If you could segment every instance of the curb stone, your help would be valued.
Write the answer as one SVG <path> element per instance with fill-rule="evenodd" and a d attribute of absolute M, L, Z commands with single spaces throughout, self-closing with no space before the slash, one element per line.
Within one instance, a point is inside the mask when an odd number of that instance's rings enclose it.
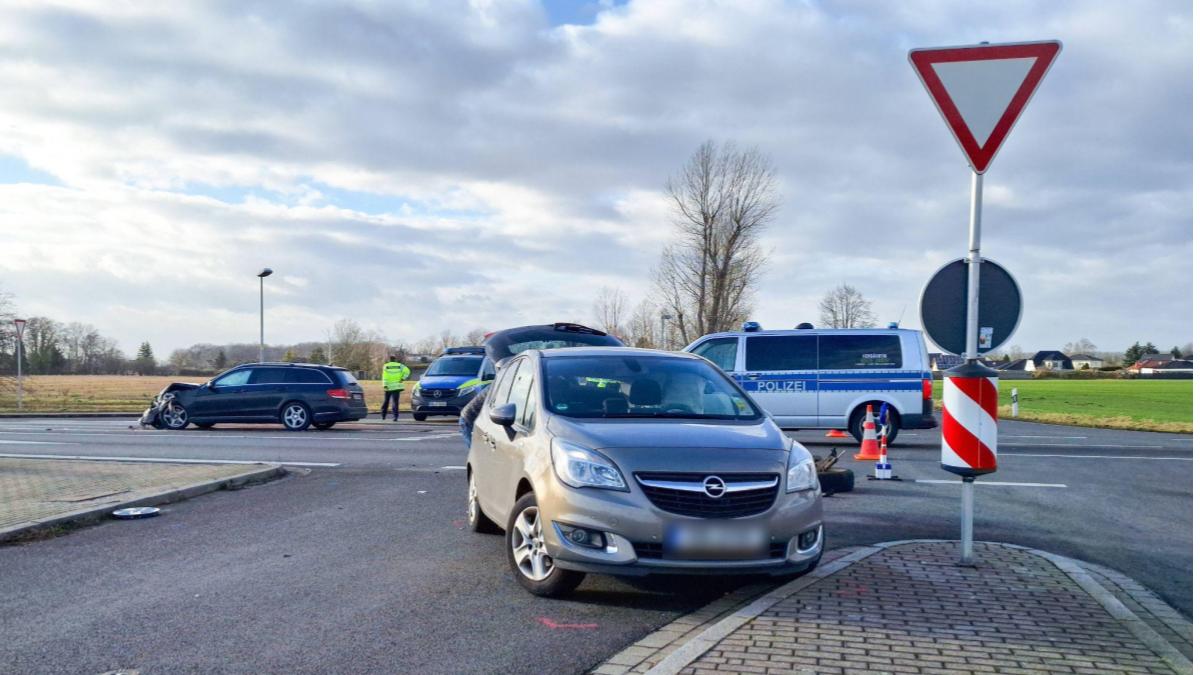
<path fill-rule="evenodd" d="M 908 544 L 933 543 L 952 543 L 958 540 L 910 539 L 833 550 L 825 556 L 839 556 L 836 560 L 826 562 L 809 574 L 779 586 L 731 612 L 712 612 L 713 605 L 729 602 L 728 596 L 670 623 L 590 671 L 600 675 L 623 675 L 627 673 L 649 673 L 653 675 L 675 675 L 689 666 L 739 628 L 791 596 L 827 577 L 888 548 Z M 1147 599 L 1139 605 L 1143 612 L 1168 628 L 1169 634 L 1191 645 L 1191 623 L 1135 581 L 1112 570 L 1024 546 L 995 542 L 976 542 L 1021 550 L 1046 559 L 1089 595 L 1115 620 L 1161 659 L 1172 671 L 1182 674 L 1192 672 L 1191 660 L 1164 636 L 1090 574 L 1089 570 L 1117 587 L 1126 596 Z M 685 637 L 666 643 L 663 639 L 672 635 Z M 665 644 L 656 651 L 651 648 Z"/>
<path fill-rule="evenodd" d="M 280 464 L 266 464 L 248 470 L 242 473 L 219 479 L 201 481 L 180 487 L 165 490 L 120 502 L 91 507 L 0 529 L 0 545 L 11 543 L 16 539 L 64 525 L 80 526 L 106 520 L 112 511 L 123 508 L 145 506 L 154 506 L 181 501 L 221 489 L 233 489 L 278 478 L 288 473 Z"/>

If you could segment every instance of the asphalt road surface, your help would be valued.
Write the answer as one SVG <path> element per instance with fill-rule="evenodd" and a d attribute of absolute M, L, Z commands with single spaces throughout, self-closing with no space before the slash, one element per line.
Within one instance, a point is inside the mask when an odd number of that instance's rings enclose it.
<path fill-rule="evenodd" d="M 313 672 L 582 672 L 662 624 L 749 579 L 698 583 L 684 579 L 634 584 L 592 575 L 570 600 L 547 600 L 528 595 L 509 576 L 500 537 L 468 533 L 463 522 L 465 449 L 450 423 L 353 424 L 323 432 L 287 433 L 276 427 L 235 427 L 173 432 L 130 429 L 131 420 L 0 419 L 0 455 L 73 456 L 211 461 L 271 461 L 285 463 L 293 473 L 281 481 L 231 492 L 218 492 L 169 506 L 162 517 L 145 521 L 113 522 L 22 545 L 0 547 L 0 662 L 15 672 L 99 673 L 124 668 L 147 673 L 193 671 Z M 1192 611 L 1192 444 L 1189 436 L 1001 422 L 1001 470 L 976 487 L 976 538 L 1023 544 L 1116 568 L 1147 585 L 1189 616 Z M 939 469 L 939 431 L 903 432 L 890 457 L 902 482 L 869 482 L 870 463 L 849 461 L 855 447 L 811 431 L 795 434 L 817 454 L 846 449 L 842 464 L 858 472 L 856 490 L 825 500 L 829 547 L 911 538 L 957 538 L 960 486 Z"/>

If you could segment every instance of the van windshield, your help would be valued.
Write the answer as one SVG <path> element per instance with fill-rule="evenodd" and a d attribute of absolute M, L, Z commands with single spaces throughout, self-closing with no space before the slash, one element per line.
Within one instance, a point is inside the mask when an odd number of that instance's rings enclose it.
<path fill-rule="evenodd" d="M 668 418 L 691 419 L 754 420 L 761 419 L 761 412 L 742 392 L 707 361 L 655 356 L 612 355 L 607 356 L 554 357 L 543 360 L 543 388 L 548 409 L 556 414 L 577 418 Z"/>
<path fill-rule="evenodd" d="M 445 376 L 464 376 L 477 374 L 479 367 L 483 360 L 483 356 L 455 356 L 453 357 L 443 357 L 436 360 L 427 370 L 426 375 Z"/>

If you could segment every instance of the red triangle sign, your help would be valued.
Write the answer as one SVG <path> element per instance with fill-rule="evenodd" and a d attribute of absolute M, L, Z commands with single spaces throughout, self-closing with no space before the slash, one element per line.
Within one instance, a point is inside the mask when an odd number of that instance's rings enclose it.
<path fill-rule="evenodd" d="M 975 171 L 981 174 L 985 172 L 1063 46 L 1059 41 L 993 44 L 959 47 L 914 49 L 908 54 L 911 63 Z"/>

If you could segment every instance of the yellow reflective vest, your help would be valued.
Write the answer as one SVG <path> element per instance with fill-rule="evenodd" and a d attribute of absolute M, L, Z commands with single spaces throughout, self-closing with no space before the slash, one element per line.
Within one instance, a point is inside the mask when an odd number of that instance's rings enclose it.
<path fill-rule="evenodd" d="M 405 365 L 401 363 L 393 361 L 386 362 L 382 369 L 382 375 L 383 387 L 385 391 L 403 390 L 403 381 L 410 375 L 410 369 Z"/>

